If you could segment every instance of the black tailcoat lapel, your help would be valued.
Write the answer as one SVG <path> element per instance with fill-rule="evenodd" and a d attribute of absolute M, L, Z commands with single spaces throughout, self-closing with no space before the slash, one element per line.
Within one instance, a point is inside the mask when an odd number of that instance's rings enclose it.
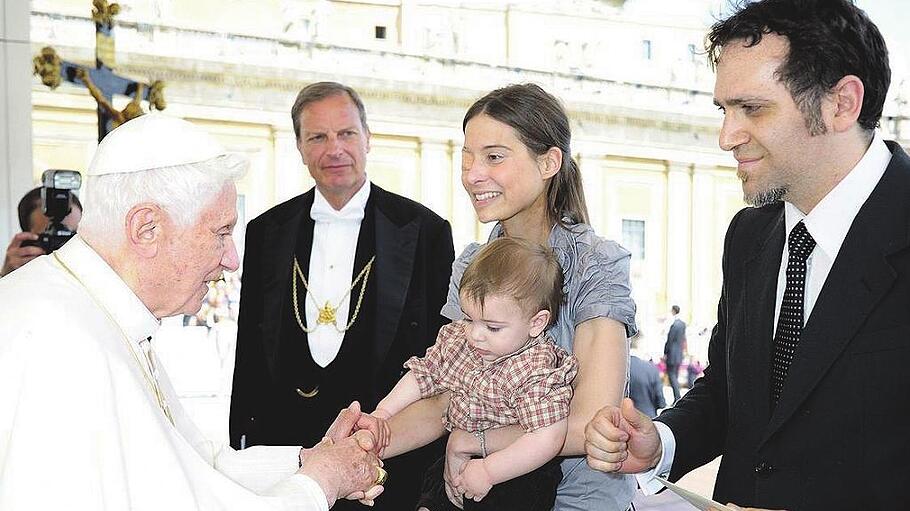
<path fill-rule="evenodd" d="M 299 236 L 303 236 L 300 245 L 311 248 L 314 224 L 309 214 L 314 200 L 314 191 L 311 190 L 300 197 L 298 206 L 289 209 L 290 215 L 269 225 L 264 236 L 263 259 L 267 264 L 262 268 L 264 285 L 262 309 L 262 340 L 264 353 L 270 374 L 275 380 L 279 373 L 277 361 L 279 340 L 282 338 L 280 330 L 282 322 L 279 311 L 285 310 L 284 305 L 290 294 L 292 263 Z M 310 252 L 298 255 L 298 261 L 304 274 L 308 274 Z"/>
<path fill-rule="evenodd" d="M 377 254 L 375 278 L 377 285 L 376 317 L 383 320 L 377 322 L 373 347 L 374 373 L 380 369 L 387 353 L 394 340 L 409 288 L 416 250 L 421 221 L 421 216 L 414 216 L 409 219 L 403 219 L 385 199 L 386 191 L 373 185 L 371 193 L 376 195 L 375 206 L 376 250 Z"/>

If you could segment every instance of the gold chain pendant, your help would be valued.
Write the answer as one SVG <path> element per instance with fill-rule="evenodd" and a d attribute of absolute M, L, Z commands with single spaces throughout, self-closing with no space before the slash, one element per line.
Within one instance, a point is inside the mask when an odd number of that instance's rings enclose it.
<path fill-rule="evenodd" d="M 293 259 L 292 272 L 292 299 L 295 318 L 302 331 L 309 334 L 321 325 L 333 325 L 338 332 L 343 333 L 350 329 L 358 317 L 366 289 L 370 271 L 375 260 L 375 254 L 367 263 L 352 283 L 339 302 L 338 306 L 332 307 L 327 300 L 324 307 L 320 307 L 316 298 L 309 289 L 309 285 L 299 265 L 295 255 Z M 312 328 L 307 328 L 302 321 L 298 303 L 297 290 L 297 281 L 298 277 L 317 308 L 318 314 L 316 326 Z M 337 309 L 350 294 L 360 282 L 360 290 L 354 310 L 350 320 L 344 328 L 340 328 L 337 323 Z"/>
<path fill-rule="evenodd" d="M 336 324 L 336 308 L 331 306 L 330 302 L 326 301 L 325 307 L 318 308 L 318 313 L 317 324 Z"/>

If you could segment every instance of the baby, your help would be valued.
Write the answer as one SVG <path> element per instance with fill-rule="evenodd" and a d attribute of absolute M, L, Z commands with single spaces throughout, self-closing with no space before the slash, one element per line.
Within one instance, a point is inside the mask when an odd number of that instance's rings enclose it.
<path fill-rule="evenodd" d="M 404 364 L 410 370 L 378 405 L 372 415 L 385 420 L 419 399 L 450 391 L 451 397 L 444 423 L 447 430 L 462 429 L 476 434 L 484 451 L 483 432 L 488 429 L 518 424 L 525 430 L 524 434 L 504 449 L 467 462 L 455 482 L 457 492 L 483 501 L 478 504 L 464 502 L 474 509 L 551 510 L 562 474 L 558 464 L 552 459 L 560 452 L 566 436 L 569 406 L 573 393 L 571 384 L 577 372 L 577 360 L 554 343 L 545 331 L 556 320 L 562 300 L 563 273 L 552 251 L 540 245 L 514 238 L 500 238 L 485 245 L 466 269 L 458 291 L 465 318 L 441 328 L 436 341 L 423 358 L 413 357 Z M 442 479 L 444 460 L 440 460 L 429 471 L 420 503 L 421 509 L 436 511 L 457 509 L 448 501 Z"/>

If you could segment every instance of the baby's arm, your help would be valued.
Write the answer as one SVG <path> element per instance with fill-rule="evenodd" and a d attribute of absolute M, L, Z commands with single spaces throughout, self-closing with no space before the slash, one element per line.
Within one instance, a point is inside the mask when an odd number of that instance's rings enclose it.
<path fill-rule="evenodd" d="M 456 478 L 455 484 L 459 493 L 463 493 L 478 500 L 487 494 L 492 486 L 512 479 L 530 472 L 542 466 L 556 456 L 561 450 L 566 438 L 568 423 L 567 419 L 563 419 L 553 424 L 530 432 L 525 433 L 509 446 L 482 459 L 475 459 L 467 462 L 461 476 Z"/>
<path fill-rule="evenodd" d="M 376 410 L 367 415 L 362 415 L 357 424 L 358 429 L 367 429 L 379 432 L 375 445 L 375 453 L 382 458 L 385 454 L 385 448 L 391 443 L 391 430 L 388 420 L 394 415 L 416 401 L 420 400 L 420 392 L 417 380 L 413 373 L 409 371 L 403 376 L 392 390 L 377 406 Z"/>
<path fill-rule="evenodd" d="M 370 414 L 383 419 L 388 419 L 405 408 L 409 405 L 421 399 L 419 386 L 416 378 L 412 372 L 408 371 L 399 381 L 386 397 L 381 400 L 377 406 L 376 410 Z"/>
<path fill-rule="evenodd" d="M 436 342 L 426 352 L 425 356 L 420 358 L 412 357 L 404 365 L 411 370 L 402 377 L 393 389 L 378 405 L 372 416 L 382 417 L 385 429 L 390 435 L 390 442 L 386 445 L 389 449 L 383 452 L 383 456 L 391 457 L 420 447 L 442 436 L 445 432 L 442 419 L 448 407 L 450 393 L 442 382 L 464 346 L 463 337 L 459 335 L 462 327 L 454 322 L 440 328 Z"/>

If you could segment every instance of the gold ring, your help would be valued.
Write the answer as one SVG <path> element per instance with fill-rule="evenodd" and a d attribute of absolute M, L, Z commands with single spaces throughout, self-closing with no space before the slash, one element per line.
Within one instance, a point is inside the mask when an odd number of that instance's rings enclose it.
<path fill-rule="evenodd" d="M 388 473 L 382 467 L 376 466 L 377 476 L 373 484 L 375 486 L 384 485 L 388 478 Z"/>

